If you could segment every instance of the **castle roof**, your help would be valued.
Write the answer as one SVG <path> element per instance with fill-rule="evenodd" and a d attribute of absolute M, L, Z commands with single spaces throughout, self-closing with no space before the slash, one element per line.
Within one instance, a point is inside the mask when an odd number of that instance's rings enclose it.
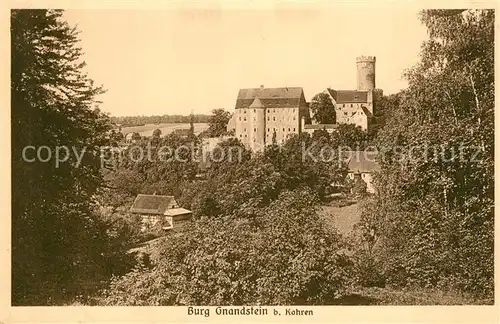
<path fill-rule="evenodd" d="M 265 107 L 262 103 L 258 97 L 255 97 L 255 98 L 252 103 L 249 107 L 250 108 L 265 108 Z"/>
<path fill-rule="evenodd" d="M 249 108 L 254 102 L 255 98 L 258 98 L 262 105 L 268 108 L 296 108 L 302 105 L 300 104 L 306 105 L 303 93 L 303 89 L 300 87 L 284 87 L 280 88 L 256 88 L 240 89 L 237 99 L 235 108 Z"/>
<path fill-rule="evenodd" d="M 367 103 L 368 101 L 368 92 L 366 91 L 348 90 L 339 90 L 327 89 L 330 95 L 334 98 L 335 102 L 340 104 L 343 103 Z"/>

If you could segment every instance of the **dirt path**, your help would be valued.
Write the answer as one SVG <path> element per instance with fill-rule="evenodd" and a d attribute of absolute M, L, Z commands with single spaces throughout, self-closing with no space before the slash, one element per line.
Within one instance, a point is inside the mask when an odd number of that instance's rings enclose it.
<path fill-rule="evenodd" d="M 325 220 L 327 224 L 333 228 L 337 229 L 341 234 L 346 235 L 350 233 L 353 229 L 354 225 L 360 220 L 360 216 L 361 212 L 358 204 L 354 204 L 347 206 L 343 207 L 325 206 L 321 206 L 321 209 L 319 213 Z"/>

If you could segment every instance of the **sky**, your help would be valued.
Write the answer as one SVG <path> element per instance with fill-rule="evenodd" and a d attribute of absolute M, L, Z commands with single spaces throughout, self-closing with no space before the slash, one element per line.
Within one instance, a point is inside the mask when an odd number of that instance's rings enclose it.
<path fill-rule="evenodd" d="M 376 56 L 376 86 L 388 94 L 394 93 L 408 86 L 401 74 L 417 62 L 421 44 L 427 37 L 426 29 L 418 19 L 418 10 L 406 7 L 358 7 L 342 6 L 337 8 L 279 9 L 260 10 L 196 9 L 152 10 L 108 9 L 89 9 L 67 10 L 64 17 L 72 25 L 77 24 L 89 76 L 98 84 L 102 84 L 107 92 L 100 96 L 102 110 L 114 116 L 149 115 L 203 113 L 208 114 L 212 109 L 221 108 L 233 111 L 239 88 L 272 87 L 302 87 L 307 100 L 328 87 L 339 90 L 356 89 L 356 57 L 361 55 Z"/>

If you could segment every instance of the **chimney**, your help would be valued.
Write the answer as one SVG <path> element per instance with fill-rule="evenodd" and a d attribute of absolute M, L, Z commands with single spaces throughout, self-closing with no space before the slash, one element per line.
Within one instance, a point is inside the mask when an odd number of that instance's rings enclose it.
<path fill-rule="evenodd" d="M 260 85 L 260 89 L 264 89 L 264 85 Z"/>

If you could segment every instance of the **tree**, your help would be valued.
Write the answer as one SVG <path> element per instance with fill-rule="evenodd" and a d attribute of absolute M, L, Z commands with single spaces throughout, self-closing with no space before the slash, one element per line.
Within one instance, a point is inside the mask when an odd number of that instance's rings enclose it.
<path fill-rule="evenodd" d="M 134 141 L 139 141 L 143 138 L 141 136 L 138 132 L 134 132 L 131 137 L 131 140 Z"/>
<path fill-rule="evenodd" d="M 221 108 L 212 110 L 212 116 L 210 116 L 208 121 L 209 127 L 207 130 L 207 137 L 218 137 L 227 133 L 227 125 L 231 117 L 230 113 Z"/>
<path fill-rule="evenodd" d="M 377 137 L 378 131 L 384 126 L 386 121 L 394 110 L 396 110 L 400 103 L 400 99 L 403 93 L 399 93 L 388 95 L 388 96 L 375 92 L 374 97 L 373 120 L 368 133 L 371 140 Z"/>
<path fill-rule="evenodd" d="M 406 74 L 410 86 L 401 95 L 398 105 L 387 120 L 377 139 L 379 146 L 385 148 L 381 162 L 382 168 L 377 187 L 380 191 L 380 200 L 393 205 L 394 209 L 379 216 L 384 219 L 381 238 L 386 256 L 385 272 L 391 282 L 402 285 L 443 286 L 479 295 L 493 296 L 494 275 L 494 100 L 494 10 L 424 10 L 420 16 L 431 38 L 422 45 L 421 61 Z"/>
<path fill-rule="evenodd" d="M 158 138 L 161 137 L 162 133 L 160 129 L 155 129 L 152 134 L 152 135 L 154 138 Z"/>
<path fill-rule="evenodd" d="M 195 117 L 193 113 L 191 113 L 190 116 L 190 134 L 194 134 L 194 119 Z"/>
<path fill-rule="evenodd" d="M 347 256 L 342 252 L 343 244 L 340 236 L 327 228 L 316 212 L 314 195 L 309 190 L 285 191 L 271 205 L 259 209 L 258 217 L 253 220 L 237 213 L 234 218 L 206 218 L 192 224 L 188 232 L 182 232 L 166 237 L 153 247 L 152 259 L 155 266 L 150 269 L 138 269 L 112 281 L 110 287 L 98 302 L 102 305 L 289 305 L 325 305 L 343 295 L 349 283 L 351 265 Z"/>
<path fill-rule="evenodd" d="M 364 150 L 368 143 L 368 136 L 366 132 L 361 129 L 362 128 L 353 124 L 339 124 L 337 128 L 336 132 L 332 133 L 332 142 L 335 146 L 340 147 L 351 150 Z"/>
<path fill-rule="evenodd" d="M 107 184 L 106 188 L 102 188 L 99 192 L 99 201 L 103 206 L 110 207 L 113 211 L 120 208 L 125 208 L 131 205 L 136 196 L 141 193 L 141 186 L 144 182 L 143 178 L 137 171 L 121 168 L 117 168 L 119 169 L 106 172 L 104 178 Z"/>
<path fill-rule="evenodd" d="M 336 124 L 336 117 L 335 108 L 328 94 L 322 92 L 317 94 L 311 99 L 310 108 L 314 119 L 317 123 L 322 124 Z"/>
<path fill-rule="evenodd" d="M 220 148 L 224 153 L 214 150 L 214 156 L 215 160 L 207 173 L 208 179 L 194 184 L 184 189 L 180 202 L 187 208 L 192 208 L 194 217 L 232 215 L 236 210 L 250 218 L 255 217 L 258 208 L 268 205 L 274 200 L 285 190 L 293 190 L 304 187 L 312 190 L 320 199 L 324 199 L 331 183 L 341 181 L 346 175 L 345 170 L 339 168 L 337 153 L 332 150 L 326 154 L 328 159 L 322 160 L 322 150 L 323 144 L 329 144 L 330 138 L 325 131 L 312 137 L 307 133 L 291 136 L 281 146 L 275 145 L 270 145 L 262 152 L 253 156 L 238 139 L 231 139 L 221 143 Z M 302 148 L 307 148 L 310 154 L 303 155 Z M 210 211 L 210 215 L 203 212 Z"/>
<path fill-rule="evenodd" d="M 364 197 L 362 196 L 366 195 L 367 189 L 367 185 L 365 181 L 361 179 L 361 174 L 355 174 L 355 176 L 352 190 L 355 195 L 359 197 Z"/>
<path fill-rule="evenodd" d="M 174 123 L 189 123 L 191 119 L 191 116 L 175 115 L 166 115 L 156 116 L 130 116 L 116 117 L 114 116 L 110 117 L 113 122 L 121 125 L 124 127 L 138 126 L 142 126 L 146 124 Z M 209 119 L 210 115 L 203 115 L 198 114 L 194 115 L 195 123 L 207 123 Z"/>
<path fill-rule="evenodd" d="M 100 165 L 100 147 L 109 144 L 108 131 L 112 128 L 108 117 L 99 111 L 96 98 L 104 89 L 95 85 L 82 70 L 85 64 L 81 60 L 82 51 L 78 46 L 77 31 L 62 20 L 62 10 L 11 10 L 11 85 L 12 161 L 12 304 L 17 305 L 27 305 L 57 303 L 63 298 L 82 292 L 82 280 L 91 286 L 102 279 L 107 257 L 105 227 L 94 212 L 94 195 L 102 184 Z M 30 146 L 49 148 L 52 158 L 47 163 L 37 160 L 30 162 L 23 158 L 23 149 Z M 67 160 L 56 165 L 54 157 L 60 145 L 84 154 L 79 163 L 74 154 L 68 154 Z"/>

